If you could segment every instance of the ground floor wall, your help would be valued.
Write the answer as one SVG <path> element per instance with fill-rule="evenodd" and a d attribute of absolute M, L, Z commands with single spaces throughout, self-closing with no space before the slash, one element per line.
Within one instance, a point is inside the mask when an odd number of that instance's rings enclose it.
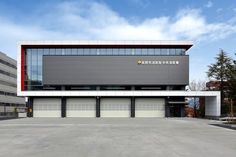
<path fill-rule="evenodd" d="M 185 116 L 184 110 L 185 104 L 168 104 L 169 97 L 29 97 L 27 106 L 28 108 L 28 117 L 181 117 Z M 177 98 L 176 101 L 180 101 Z"/>

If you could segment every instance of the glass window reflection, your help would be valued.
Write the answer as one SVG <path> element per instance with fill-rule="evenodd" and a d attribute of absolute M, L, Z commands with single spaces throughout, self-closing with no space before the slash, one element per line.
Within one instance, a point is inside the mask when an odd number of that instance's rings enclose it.
<path fill-rule="evenodd" d="M 147 55 L 148 54 L 148 50 L 145 48 L 143 48 L 142 51 L 142 55 Z"/>
<path fill-rule="evenodd" d="M 68 48 L 66 49 L 64 49 L 64 51 L 63 55 L 71 55 L 72 53 L 72 49 Z"/>
<path fill-rule="evenodd" d="M 133 51 L 135 51 L 135 55 L 141 55 L 142 53 L 141 49 L 139 48 L 138 48 Z"/>
<path fill-rule="evenodd" d="M 80 55 L 83 55 L 83 49 L 81 48 L 79 48 L 77 52 L 79 56 Z"/>
<path fill-rule="evenodd" d="M 37 49 L 32 49 L 31 54 L 32 52 L 32 63 L 31 64 L 32 66 L 31 71 L 32 69 L 31 73 L 32 77 L 32 80 L 37 80 L 37 69 L 38 71 L 37 66 L 37 52 L 38 54 Z"/>
<path fill-rule="evenodd" d="M 55 48 L 51 48 L 49 54 L 51 55 L 55 55 L 56 53 L 56 49 Z"/>
<path fill-rule="evenodd" d="M 113 54 L 114 55 L 119 55 L 119 49 L 117 48 L 115 48 L 112 50 Z"/>
<path fill-rule="evenodd" d="M 90 55 L 96 55 L 97 53 L 97 49 L 96 48 L 92 48 L 91 50 L 90 48 Z"/>
<path fill-rule="evenodd" d="M 106 55 L 106 49 L 100 49 L 99 51 L 100 55 Z"/>
<path fill-rule="evenodd" d="M 176 55 L 181 55 L 181 49 L 176 49 Z"/>
<path fill-rule="evenodd" d="M 26 60 L 27 64 L 27 75 L 26 79 L 28 80 L 28 84 L 30 85 L 31 75 L 31 65 L 32 67 L 31 63 L 32 55 L 31 56 L 32 52 L 31 54 L 31 49 L 28 49 L 27 52 L 27 62 Z"/>
<path fill-rule="evenodd" d="M 154 54 L 156 55 L 160 55 L 161 53 L 161 49 L 160 48 L 156 48 Z"/>
<path fill-rule="evenodd" d="M 56 49 L 56 55 L 62 55 L 62 50 L 63 49 L 60 48 Z"/>
<path fill-rule="evenodd" d="M 119 55 L 125 55 L 125 50 L 126 49 L 123 48 L 119 49 Z"/>
<path fill-rule="evenodd" d="M 154 55 L 155 54 L 155 50 L 151 48 L 149 49 L 148 50 L 148 55 Z"/>
<path fill-rule="evenodd" d="M 85 48 L 84 51 L 84 53 L 82 54 L 86 55 L 90 55 L 90 49 L 89 48 Z"/>
<path fill-rule="evenodd" d="M 77 49 L 76 48 L 72 48 L 71 51 L 72 56 L 73 55 L 77 55 Z"/>
<path fill-rule="evenodd" d="M 169 54 L 171 55 L 175 55 L 175 49 L 170 49 Z"/>
<path fill-rule="evenodd" d="M 43 55 L 49 55 L 50 53 L 49 54 L 50 50 L 49 52 L 50 49 L 43 49 Z"/>
<path fill-rule="evenodd" d="M 108 47 L 107 51 L 107 55 L 112 55 L 112 49 L 109 49 Z"/>

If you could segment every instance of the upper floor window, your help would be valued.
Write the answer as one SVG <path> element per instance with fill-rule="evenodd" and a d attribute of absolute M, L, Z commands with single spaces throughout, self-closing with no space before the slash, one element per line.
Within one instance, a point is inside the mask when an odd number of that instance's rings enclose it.
<path fill-rule="evenodd" d="M 95 56 L 96 55 L 105 55 L 110 56 L 114 55 L 127 56 L 137 56 L 141 55 L 146 56 L 168 55 L 185 55 L 185 53 L 186 49 L 176 48 L 39 48 L 41 49 L 33 48 L 27 48 L 26 50 L 27 52 L 38 53 L 40 57 L 42 55 L 40 54 L 47 55 L 91 55 Z"/>

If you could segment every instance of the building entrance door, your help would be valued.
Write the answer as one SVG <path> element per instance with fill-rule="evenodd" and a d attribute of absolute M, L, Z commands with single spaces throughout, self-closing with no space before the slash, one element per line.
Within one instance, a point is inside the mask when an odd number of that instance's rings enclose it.
<path fill-rule="evenodd" d="M 181 117 L 181 105 L 177 104 L 170 104 L 169 108 L 170 112 L 170 117 Z"/>

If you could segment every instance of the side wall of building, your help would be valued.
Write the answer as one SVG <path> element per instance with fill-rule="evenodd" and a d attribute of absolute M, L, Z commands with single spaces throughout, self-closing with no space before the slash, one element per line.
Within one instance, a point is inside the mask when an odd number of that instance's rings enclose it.
<path fill-rule="evenodd" d="M 17 73 L 16 61 L 13 59 L 4 54 L 5 53 L 0 52 L 0 113 L 6 113 L 15 112 L 15 108 L 19 107 L 20 106 L 24 107 L 25 105 L 25 98 L 21 97 L 17 97 L 17 83 L 16 85 L 17 79 L 16 81 L 17 77 L 16 75 Z"/>

